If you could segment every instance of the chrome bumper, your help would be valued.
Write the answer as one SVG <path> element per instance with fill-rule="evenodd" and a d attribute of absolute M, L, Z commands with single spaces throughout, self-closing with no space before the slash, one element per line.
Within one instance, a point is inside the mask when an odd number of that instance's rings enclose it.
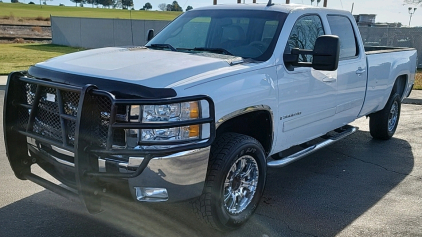
<path fill-rule="evenodd" d="M 172 155 L 154 158 L 150 161 L 146 169 L 137 177 L 128 179 L 130 192 L 135 200 L 147 202 L 174 201 L 178 201 L 185 200 L 199 196 L 202 192 L 207 170 L 210 148 L 204 148 L 180 152 Z M 119 169 L 120 173 L 132 173 L 142 162 L 144 157 L 130 157 L 128 163 L 119 163 Z M 99 158 L 98 161 L 100 172 L 107 172 L 105 164 L 113 160 L 105 158 Z"/>

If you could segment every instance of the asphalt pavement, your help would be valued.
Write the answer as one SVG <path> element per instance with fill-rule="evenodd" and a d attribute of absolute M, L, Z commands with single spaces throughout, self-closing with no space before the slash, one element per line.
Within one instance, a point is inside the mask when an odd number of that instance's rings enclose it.
<path fill-rule="evenodd" d="M 371 138 L 368 127 L 368 120 L 362 117 L 351 124 L 360 128 L 356 133 L 288 166 L 278 169 L 272 168 L 268 170 L 266 189 L 260 204 L 251 219 L 240 229 L 226 233 L 220 233 L 197 221 L 188 202 L 173 204 L 150 204 L 119 202 L 105 202 L 105 211 L 95 215 L 89 215 L 81 204 L 69 201 L 29 181 L 18 180 L 12 172 L 5 153 L 2 127 L 0 126 L 0 220 L 0 237 L 17 236 L 63 236 L 190 236 L 209 237 L 214 236 L 279 237 L 338 236 L 422 236 L 422 125 L 422 105 L 403 104 L 399 125 L 394 137 L 387 141 L 378 141 Z M 413 91 L 411 97 L 418 101 L 422 98 L 420 91 Z M 3 110 L 4 90 L 0 90 L 0 110 Z M 47 178 L 40 169 L 34 168 L 33 172 L 40 174 Z M 0 125 L 3 119 L 0 115 Z"/>

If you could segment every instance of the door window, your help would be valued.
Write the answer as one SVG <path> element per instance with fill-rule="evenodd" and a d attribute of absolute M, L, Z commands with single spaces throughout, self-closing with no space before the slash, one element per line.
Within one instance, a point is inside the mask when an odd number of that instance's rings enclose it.
<path fill-rule="evenodd" d="M 327 17 L 328 21 L 333 35 L 337 35 L 340 39 L 340 59 L 350 58 L 357 56 L 359 51 L 356 42 L 355 34 L 352 25 L 348 17 L 336 15 L 331 15 Z"/>
<path fill-rule="evenodd" d="M 302 49 L 313 50 L 315 45 L 316 39 L 320 36 L 324 34 L 324 31 L 321 20 L 317 15 L 308 15 L 302 17 L 297 20 L 291 32 L 287 43 L 288 47 L 285 48 L 290 49 L 297 48 Z M 299 62 L 312 62 L 312 55 L 299 55 Z"/>

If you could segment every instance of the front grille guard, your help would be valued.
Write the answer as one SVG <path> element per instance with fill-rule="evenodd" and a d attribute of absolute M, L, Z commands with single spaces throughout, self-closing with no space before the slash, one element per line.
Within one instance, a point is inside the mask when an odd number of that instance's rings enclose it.
<path fill-rule="evenodd" d="M 113 94 L 99 89 L 94 85 L 86 85 L 82 87 L 73 86 L 42 80 L 27 77 L 20 72 L 16 72 L 9 75 L 5 98 L 4 115 L 4 132 L 7 156 L 16 176 L 21 179 L 28 179 L 58 193 L 68 193 L 58 186 L 54 190 L 47 180 L 41 181 L 31 173 L 30 166 L 34 162 L 26 149 L 18 149 L 27 144 L 27 136 L 41 142 L 56 146 L 74 153 L 75 175 L 79 195 L 83 196 L 85 203 L 89 210 L 98 210 L 97 205 L 92 200 L 92 189 L 96 184 L 91 177 L 132 178 L 140 175 L 147 166 L 150 160 L 155 157 L 164 156 L 187 150 L 198 149 L 210 146 L 215 138 L 215 113 L 214 104 L 211 98 L 203 95 L 180 98 L 152 99 L 116 99 Z M 166 145 L 180 145 L 164 149 L 113 149 L 113 134 L 115 129 L 151 129 L 177 127 L 209 124 L 210 130 L 210 137 L 205 139 L 190 140 L 189 143 L 170 142 Z M 139 122 L 116 122 L 117 106 L 128 105 L 151 105 L 181 103 L 190 101 L 207 101 L 209 108 L 209 116 L 204 118 L 157 124 L 150 124 Z M 93 166 L 93 157 L 103 156 L 134 155 L 144 157 L 143 161 L 134 173 L 107 173 L 98 171 L 98 164 Z M 110 114 L 108 124 L 101 126 L 107 128 L 105 142 L 92 142 L 99 119 L 93 117 L 98 110 L 97 104 L 99 100 L 103 100 L 104 104 L 110 105 L 108 109 Z M 37 121 L 38 110 L 46 109 L 46 116 L 56 116 L 52 125 L 59 124 L 53 132 L 36 128 L 42 121 Z M 73 103 L 78 99 L 77 111 L 72 110 L 72 106 L 63 101 L 66 93 L 72 93 Z M 22 96 L 22 83 L 29 83 L 25 90 L 28 95 Z M 51 111 L 46 108 L 49 102 L 58 104 Z M 164 145 L 167 143 L 159 143 L 155 145 Z M 101 123 L 106 123 L 106 120 L 100 120 Z M 61 131 L 59 136 L 57 131 Z M 51 95 L 55 92 L 55 96 Z"/>

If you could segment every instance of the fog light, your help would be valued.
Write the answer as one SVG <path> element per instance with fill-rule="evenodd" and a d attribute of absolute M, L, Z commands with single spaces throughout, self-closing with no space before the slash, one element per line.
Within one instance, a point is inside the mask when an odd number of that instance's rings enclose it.
<path fill-rule="evenodd" d="M 166 189 L 164 188 L 159 188 L 141 187 L 134 187 L 136 192 L 136 197 L 138 201 L 147 202 L 160 202 L 167 201 L 168 199 L 168 193 Z"/>

